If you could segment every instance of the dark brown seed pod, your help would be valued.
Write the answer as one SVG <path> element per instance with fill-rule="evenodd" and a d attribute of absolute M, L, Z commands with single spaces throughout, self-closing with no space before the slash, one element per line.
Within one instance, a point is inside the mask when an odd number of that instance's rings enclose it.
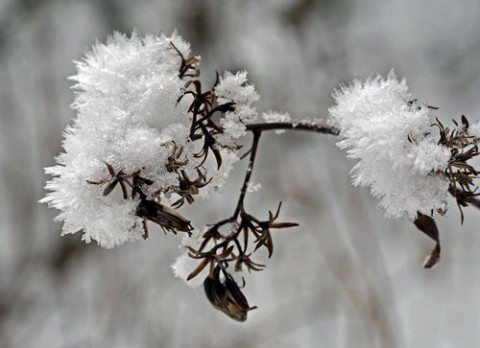
<path fill-rule="evenodd" d="M 155 201 L 144 198 L 142 198 L 136 210 L 136 215 L 144 219 L 144 225 L 146 234 L 148 235 L 148 231 L 146 228 L 146 220 L 149 220 L 159 225 L 163 229 L 169 232 L 175 233 L 179 232 L 187 232 L 189 235 L 193 229 L 189 220 L 186 219 L 175 210 L 159 203 Z"/>
<path fill-rule="evenodd" d="M 204 281 L 204 289 L 207 297 L 211 304 L 218 310 L 224 313 L 233 319 L 242 322 L 246 321 L 248 311 L 257 308 L 256 306 L 250 307 L 246 298 L 243 294 L 231 275 L 224 271 L 225 279 L 223 283 L 220 279 L 220 274 L 221 268 L 217 265 L 213 271 Z"/>

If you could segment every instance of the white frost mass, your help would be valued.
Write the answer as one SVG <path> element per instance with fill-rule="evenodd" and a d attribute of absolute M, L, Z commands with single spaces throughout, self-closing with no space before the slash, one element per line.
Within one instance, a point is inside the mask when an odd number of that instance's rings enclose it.
<path fill-rule="evenodd" d="M 283 112 L 270 111 L 262 114 L 263 119 L 268 123 L 287 123 L 292 121 L 291 117 L 289 113 Z M 281 134 L 285 132 L 285 130 L 275 130 L 275 134 Z"/>
<path fill-rule="evenodd" d="M 337 144 L 341 149 L 346 149 L 349 157 L 358 160 L 352 171 L 355 186 L 370 186 L 372 194 L 381 198 L 381 205 L 385 210 L 387 216 L 399 218 L 405 215 L 414 220 L 419 212 L 428 215 L 434 210 L 445 211 L 448 185 L 448 181 L 441 174 L 446 167 L 450 156 L 450 150 L 438 144 L 437 130 L 431 127 L 431 110 L 426 106 L 417 104 L 409 93 L 405 80 L 399 81 L 392 71 L 386 79 L 379 76 L 364 83 L 358 80 L 353 81 L 350 85 L 342 87 L 333 94 L 337 104 L 329 109 L 330 118 L 329 122 L 340 129 L 340 140 Z"/>
<path fill-rule="evenodd" d="M 225 132 L 221 137 L 229 136 L 236 139 L 246 134 L 246 129 L 245 124 L 250 123 L 256 120 L 257 114 L 256 109 L 251 105 L 258 100 L 259 96 L 255 90 L 254 86 L 247 84 L 247 79 L 248 75 L 246 71 L 242 71 L 235 74 L 229 72 L 225 72 L 224 76 L 220 78 L 220 82 L 215 88 L 215 92 L 218 97 L 218 103 L 223 104 L 233 102 L 236 104 L 235 111 L 227 112 L 224 119 L 220 120 Z M 220 141 L 225 143 L 225 140 Z"/>
<path fill-rule="evenodd" d="M 191 287 L 195 288 L 201 285 L 208 274 L 209 267 L 207 267 L 203 270 L 194 278 L 187 281 L 187 278 L 192 271 L 197 267 L 201 260 L 191 258 L 188 254 L 189 252 L 187 246 L 197 250 L 201 245 L 203 241 L 203 234 L 209 229 L 206 227 L 202 229 L 195 229 L 191 237 L 184 235 L 182 243 L 179 247 L 182 253 L 176 259 L 171 266 L 173 272 L 175 276 L 185 281 Z M 207 249 L 213 246 L 211 241 L 207 244 Z"/>
<path fill-rule="evenodd" d="M 251 193 L 259 191 L 261 188 L 261 183 L 249 182 L 247 186 L 247 192 Z"/>
<path fill-rule="evenodd" d="M 478 121 L 470 125 L 468 132 L 469 130 L 469 134 L 475 137 L 480 139 L 480 121 Z"/>
<path fill-rule="evenodd" d="M 78 74 L 72 77 L 74 81 L 75 100 L 72 106 L 77 115 L 72 125 L 65 130 L 63 145 L 64 152 L 56 158 L 57 165 L 46 169 L 46 173 L 53 177 L 45 187 L 50 191 L 42 201 L 62 212 L 56 218 L 64 222 L 62 234 L 74 233 L 83 230 L 83 241 L 96 240 L 101 247 L 110 248 L 142 238 L 144 232 L 141 218 L 135 214 L 139 199 L 123 199 L 120 187 L 116 187 L 106 198 L 103 194 L 104 184 L 93 185 L 111 179 L 106 162 L 118 173 L 121 169 L 127 175 L 140 171 L 142 177 L 155 182 L 144 190 L 149 197 L 160 190 L 166 194 L 161 198 L 168 203 L 179 197 L 169 197 L 168 188 L 178 185 L 178 174 L 167 171 L 165 165 L 177 146 L 184 148 L 181 159 L 189 162 L 183 169 L 193 180 L 198 174 L 196 168 L 201 160 L 193 156 L 203 144 L 189 142 L 191 115 L 188 111 L 192 99 L 189 95 L 179 99 L 184 93 L 186 81 L 178 76 L 182 60 L 174 46 L 187 58 L 190 54 L 189 44 L 175 33 L 171 37 L 147 35 L 141 38 L 135 31 L 130 37 L 117 33 L 110 37 L 105 44 L 97 42 L 83 60 L 76 63 Z M 246 85 L 246 72 L 235 75 L 227 73 L 217 88 L 223 99 L 235 102 L 238 106 L 234 114 L 239 118 L 237 124 L 254 118 L 255 110 L 249 105 L 258 98 L 252 86 Z M 200 196 L 205 197 L 224 183 L 234 162 L 238 160 L 237 154 L 222 150 L 226 165 L 218 172 L 216 163 L 210 158 L 202 165 L 212 179 L 211 184 L 200 189 Z"/>
<path fill-rule="evenodd" d="M 291 121 L 291 117 L 289 113 L 283 112 L 270 111 L 262 114 L 263 119 L 268 123 L 284 123 L 289 122 Z"/>

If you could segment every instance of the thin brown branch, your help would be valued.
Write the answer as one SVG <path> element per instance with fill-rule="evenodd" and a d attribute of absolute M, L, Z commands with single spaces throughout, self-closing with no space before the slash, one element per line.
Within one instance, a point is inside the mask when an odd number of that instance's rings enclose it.
<path fill-rule="evenodd" d="M 260 137 L 262 133 L 261 134 L 261 130 L 253 130 L 253 138 L 248 167 L 246 172 L 244 181 L 243 185 L 241 189 L 241 193 L 232 219 L 236 220 L 240 213 L 243 209 L 243 204 L 245 196 L 247 192 L 248 187 L 253 169 Z"/>
<path fill-rule="evenodd" d="M 338 135 L 339 131 L 337 128 L 324 125 L 316 124 L 309 122 L 301 122 L 297 123 L 291 122 L 275 122 L 273 123 L 265 123 L 247 124 L 246 127 L 248 131 L 256 132 L 260 132 L 274 130 L 297 130 L 308 131 L 326 134 L 334 135 Z"/>

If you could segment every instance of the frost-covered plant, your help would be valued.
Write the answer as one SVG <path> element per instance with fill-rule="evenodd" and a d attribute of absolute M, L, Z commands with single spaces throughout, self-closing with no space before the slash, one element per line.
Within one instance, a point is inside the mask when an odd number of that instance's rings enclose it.
<path fill-rule="evenodd" d="M 385 216 L 399 218 L 405 216 L 412 220 L 419 229 L 435 240 L 436 246 L 424 265 L 427 269 L 435 266 L 440 256 L 440 244 L 437 227 L 432 217 L 434 213 L 445 214 L 448 208 L 447 198 L 449 193 L 456 199 L 461 212 L 461 207 L 471 204 L 480 208 L 480 202 L 477 198 L 477 186 L 472 181 L 478 177 L 477 171 L 467 162 L 478 155 L 478 135 L 469 131 L 469 123 L 465 116 L 461 116 L 461 125 L 454 121 L 456 128 L 452 131 L 446 128 L 437 120 L 433 119 L 432 112 L 437 108 L 419 103 L 410 94 L 405 80 L 399 81 L 392 71 L 385 80 L 379 76 L 363 83 L 357 79 L 347 86 L 342 86 L 333 94 L 337 104 L 329 109 L 329 123 L 340 129 L 338 147 L 347 150 L 348 157 L 358 160 L 352 171 L 355 186 L 369 186 L 373 195 L 382 198 L 380 205 L 385 209 Z"/>
<path fill-rule="evenodd" d="M 261 136 L 266 131 L 302 130 L 338 136 L 338 146 L 357 162 L 352 172 L 355 186 L 369 186 L 389 217 L 406 217 L 437 243 L 424 267 L 433 267 L 440 257 L 440 241 L 433 215 L 447 212 L 447 195 L 453 195 L 460 209 L 470 204 L 480 207 L 474 182 L 478 173 L 468 162 L 478 155 L 479 124 L 470 126 L 464 115 L 452 131 L 431 116 L 435 108 L 420 103 L 409 94 L 405 81 L 398 81 L 393 72 L 385 79 L 379 77 L 362 82 L 356 80 L 334 92 L 336 105 L 330 108 L 328 123 L 317 120 L 294 121 L 288 113 L 267 112 L 262 115 L 266 123 L 256 122 L 257 114 L 254 104 L 259 97 L 252 85 L 248 84 L 246 72 L 218 74 L 213 87 L 205 89 L 198 78 L 200 57 L 191 55 L 188 43 L 175 33 L 171 37 L 141 36 L 134 32 L 130 37 L 116 33 L 103 44 L 98 42 L 77 66 L 78 73 L 73 78 L 76 97 L 72 106 L 77 113 L 76 120 L 65 130 L 64 151 L 56 159 L 57 165 L 45 170 L 53 177 L 45 188 L 50 191 L 42 201 L 62 211 L 56 219 L 63 221 L 63 235 L 83 231 L 82 239 L 87 243 L 94 239 L 101 247 L 110 248 L 132 241 L 148 237 L 148 224 L 153 222 L 167 232 L 185 232 L 182 244 L 183 253 L 172 266 L 175 274 L 195 285 L 203 282 L 199 275 L 205 271 L 203 285 L 208 299 L 213 306 L 236 320 L 245 321 L 251 307 L 231 274 L 242 270 L 261 271 L 265 266 L 254 261 L 253 256 L 258 249 L 265 249 L 270 258 L 274 252 L 271 230 L 296 226 L 294 222 L 278 222 L 281 204 L 263 220 L 246 210 L 244 196 L 254 187 L 250 181 Z M 248 156 L 249 162 L 236 207 L 232 215 L 202 229 L 194 229 L 192 222 L 177 211 L 186 203 L 194 204 L 196 196 L 206 197 L 224 184 L 235 162 Z M 251 148 L 242 155 L 239 140 L 250 132 L 253 136 Z"/>
<path fill-rule="evenodd" d="M 433 210 L 445 210 L 448 183 L 440 173 L 446 169 L 450 156 L 449 149 L 438 142 L 439 136 L 431 131 L 431 111 L 428 106 L 420 105 L 413 101 L 404 80 L 399 83 L 392 71 L 386 80 L 379 77 L 363 83 L 357 80 L 347 87 L 343 87 L 334 94 L 336 105 L 330 108 L 330 122 L 340 129 L 340 140 L 337 144 L 341 149 L 346 149 L 349 157 L 358 161 L 352 171 L 355 186 L 370 186 L 372 194 L 382 198 L 381 204 L 387 216 L 398 217 L 406 216 L 414 220 L 418 212 L 428 214 Z"/>

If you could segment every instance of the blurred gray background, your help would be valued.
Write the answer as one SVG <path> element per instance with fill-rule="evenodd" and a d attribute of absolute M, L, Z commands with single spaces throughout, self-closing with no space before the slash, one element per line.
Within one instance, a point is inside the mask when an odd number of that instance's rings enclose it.
<path fill-rule="evenodd" d="M 193 290 L 171 274 L 170 265 L 178 253 L 179 236 L 166 235 L 152 227 L 150 239 L 108 251 L 80 242 L 80 234 L 59 238 L 61 225 L 52 220 L 58 212 L 36 202 L 44 196 L 44 167 L 54 165 L 54 158 L 61 150 L 62 131 L 74 116 L 68 105 L 74 100 L 67 77 L 75 74 L 73 62 L 98 39 L 102 41 L 114 30 L 130 33 L 136 27 L 141 33 L 170 33 L 176 28 L 202 58 L 202 78 L 205 83 L 213 83 L 215 71 L 246 69 L 262 98 L 257 109 L 288 111 L 295 117 L 325 117 L 332 102 L 331 93 L 340 83 L 378 73 L 385 75 L 392 68 L 408 82 L 415 97 L 439 108 L 438 117 L 446 121 L 465 113 L 471 120 L 480 119 L 480 1 L 458 1 L 252 0 L 90 1 L 32 0 L 0 0 L 0 347 L 456 347 L 475 347 L 480 343 L 480 235 L 478 230 L 480 211 L 468 211 L 463 228 L 454 202 L 447 217 L 438 220 L 444 248 L 441 262 L 435 270 L 425 271 L 421 263 L 434 245 L 408 221 L 386 220 L 367 190 L 350 187 L 349 171 L 353 164 L 334 144 L 334 139 L 314 134 L 264 135 L 253 180 L 262 184 L 262 189 L 246 198 L 248 210 L 268 213 L 282 199 L 284 220 L 296 220 L 302 225 L 295 229 L 275 231 L 276 251 L 271 259 L 263 272 L 247 275 L 245 291 L 251 304 L 259 306 L 244 324 L 235 322 L 211 308 L 201 289 Z M 244 167 L 242 162 L 222 193 L 181 211 L 199 225 L 216 221 L 230 215 L 235 205 Z"/>

